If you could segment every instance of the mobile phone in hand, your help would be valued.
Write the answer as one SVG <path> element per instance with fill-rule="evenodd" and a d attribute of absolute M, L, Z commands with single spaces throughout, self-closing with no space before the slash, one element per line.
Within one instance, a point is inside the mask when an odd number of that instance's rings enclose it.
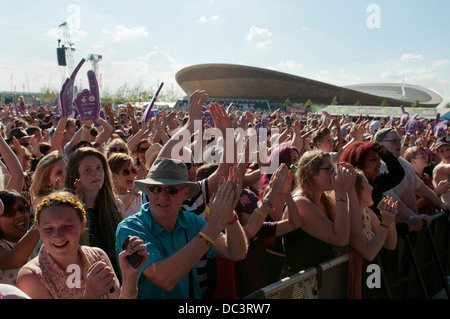
<path fill-rule="evenodd" d="M 133 268 L 137 268 L 140 264 L 142 261 L 143 257 L 137 252 L 134 253 L 126 257 L 130 263 Z M 128 236 L 122 245 L 122 250 L 124 250 L 128 249 L 129 243 L 131 236 Z"/>

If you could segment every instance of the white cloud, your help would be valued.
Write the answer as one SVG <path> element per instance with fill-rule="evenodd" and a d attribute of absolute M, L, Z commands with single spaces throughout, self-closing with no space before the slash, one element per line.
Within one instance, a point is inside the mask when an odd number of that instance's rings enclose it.
<path fill-rule="evenodd" d="M 264 29 L 256 27 L 257 26 L 252 25 L 249 32 L 247 36 L 247 40 L 252 40 L 256 38 L 262 38 L 262 39 L 266 38 L 270 38 L 272 34 L 268 29 Z"/>
<path fill-rule="evenodd" d="M 438 60 L 434 62 L 433 66 L 443 66 L 449 64 L 450 61 L 448 60 L 444 59 L 442 60 Z"/>
<path fill-rule="evenodd" d="M 202 16 L 195 22 L 198 23 L 204 23 L 211 22 L 219 20 L 219 16 L 215 15 L 208 18 L 204 16 Z"/>
<path fill-rule="evenodd" d="M 86 38 L 88 34 L 89 33 L 85 30 L 81 29 L 69 29 L 68 33 L 70 37 L 71 42 L 76 42 Z M 52 28 L 47 31 L 46 35 L 55 39 L 64 39 L 64 37 L 63 30 L 59 28 Z"/>
<path fill-rule="evenodd" d="M 258 48 L 264 48 L 269 45 L 272 44 L 272 40 L 268 40 L 266 41 L 258 42 L 257 45 Z"/>
<path fill-rule="evenodd" d="M 104 34 L 108 34 L 112 36 L 114 41 L 119 41 L 130 38 L 135 38 L 146 37 L 148 36 L 148 32 L 145 27 L 142 27 L 128 28 L 122 25 L 115 26 L 113 31 L 106 29 L 102 30 Z"/>
<path fill-rule="evenodd" d="M 280 61 L 278 65 L 278 67 L 285 69 L 292 69 L 299 68 L 303 68 L 303 65 L 300 63 L 293 60 L 289 60 L 287 61 Z"/>
<path fill-rule="evenodd" d="M 264 48 L 271 44 L 272 44 L 272 40 L 270 39 L 272 35 L 272 32 L 267 29 L 259 28 L 253 25 L 254 26 L 251 26 L 250 30 L 246 38 L 247 38 L 248 41 L 257 40 L 258 40 L 257 47 L 260 48 Z"/>
<path fill-rule="evenodd" d="M 423 58 L 423 56 L 419 54 L 418 55 L 410 54 L 412 53 L 407 53 L 402 55 L 401 60 L 406 61 L 415 61 L 422 60 Z"/>

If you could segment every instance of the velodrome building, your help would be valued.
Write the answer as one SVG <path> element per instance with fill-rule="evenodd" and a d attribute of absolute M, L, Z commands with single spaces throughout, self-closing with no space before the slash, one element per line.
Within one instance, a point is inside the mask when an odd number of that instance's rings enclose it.
<path fill-rule="evenodd" d="M 361 105 L 378 106 L 385 100 L 389 106 L 404 106 L 409 108 L 417 99 L 422 107 L 436 108 L 442 101 L 442 96 L 436 91 L 417 85 L 394 83 L 362 84 L 342 87 L 298 76 L 262 68 L 231 64 L 200 64 L 184 68 L 177 72 L 176 81 L 188 96 L 197 90 L 206 90 L 210 98 L 229 100 L 264 100 L 270 103 L 282 103 L 288 98 L 293 103 L 304 103 L 309 99 L 315 104 L 322 104 L 329 105 L 335 96 L 340 105 L 355 105 L 358 101 Z"/>

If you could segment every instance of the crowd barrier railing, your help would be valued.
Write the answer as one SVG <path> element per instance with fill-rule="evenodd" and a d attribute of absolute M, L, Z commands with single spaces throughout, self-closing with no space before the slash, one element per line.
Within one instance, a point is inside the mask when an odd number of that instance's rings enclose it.
<path fill-rule="evenodd" d="M 449 286 L 450 266 L 450 219 L 448 213 L 441 212 L 432 216 L 432 223 L 428 226 L 424 224 L 423 230 L 410 232 L 406 223 L 398 223 L 396 227 L 398 234 L 398 242 L 395 250 L 382 249 L 373 261 L 363 261 L 362 268 L 361 293 L 363 299 L 430 299 L 442 294 L 446 299 L 450 294 Z M 244 299 L 347 299 L 349 256 L 344 252 L 342 255 L 314 267 L 306 269 L 260 289 L 249 295 Z M 379 285 L 369 284 L 374 275 L 379 275 Z M 368 269 L 374 269 L 374 264 L 380 272 L 373 272 Z"/>

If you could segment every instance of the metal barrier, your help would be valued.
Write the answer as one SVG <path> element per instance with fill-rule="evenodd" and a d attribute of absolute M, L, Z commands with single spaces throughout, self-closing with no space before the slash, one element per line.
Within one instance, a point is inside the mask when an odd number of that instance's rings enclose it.
<path fill-rule="evenodd" d="M 432 216 L 432 223 L 428 226 L 424 225 L 422 231 L 409 232 L 407 224 L 397 223 L 398 241 L 396 249 L 392 251 L 382 249 L 373 262 L 363 261 L 362 272 L 362 299 L 409 299 L 420 298 L 427 299 L 432 298 L 438 294 L 444 292 L 446 297 L 450 296 L 449 285 L 450 265 L 450 219 L 447 213 L 441 212 Z M 306 269 L 260 289 L 249 295 L 245 299 L 346 299 L 347 294 L 349 258 L 346 253 L 329 261 L 314 267 Z M 369 264 L 377 264 L 381 271 L 381 288 L 369 288 L 366 282 L 371 273 L 366 271 Z"/>

